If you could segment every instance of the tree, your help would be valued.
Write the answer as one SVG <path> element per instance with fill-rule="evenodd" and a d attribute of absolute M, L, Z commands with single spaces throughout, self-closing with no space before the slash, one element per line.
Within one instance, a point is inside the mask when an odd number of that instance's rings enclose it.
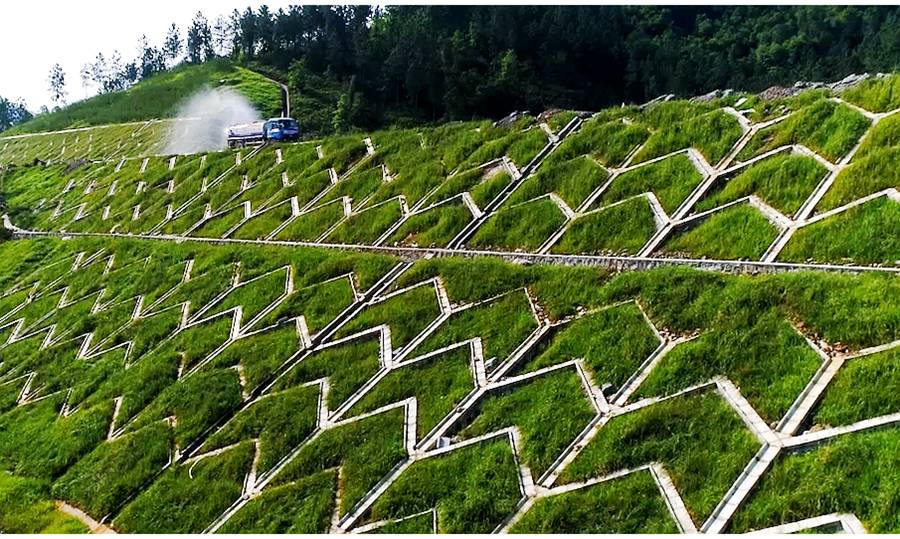
<path fill-rule="evenodd" d="M 227 18 L 221 15 L 217 18 L 212 30 L 213 49 L 216 56 L 226 57 L 231 55 L 234 36 L 234 32 L 231 21 Z"/>
<path fill-rule="evenodd" d="M 137 65 L 138 77 L 142 80 L 156 73 L 165 69 L 165 60 L 163 52 L 154 47 L 150 46 L 146 35 L 142 35 L 138 42 L 138 56 Z"/>
<path fill-rule="evenodd" d="M 0 95 L 0 132 L 26 121 L 30 120 L 33 116 L 27 109 L 24 102 L 20 100 L 14 101 L 4 98 Z"/>
<path fill-rule="evenodd" d="M 214 56 L 211 30 L 207 21 L 201 12 L 198 11 L 193 20 L 187 32 L 186 49 L 188 63 L 200 63 Z"/>
<path fill-rule="evenodd" d="M 176 64 L 179 57 L 182 51 L 182 42 L 179 30 L 175 23 L 172 23 L 169 29 L 163 46 L 162 53 L 165 62 L 172 65 Z"/>
<path fill-rule="evenodd" d="M 82 83 L 82 87 L 85 94 L 85 99 L 88 95 L 88 91 L 91 84 L 92 78 L 92 71 L 90 63 L 85 63 L 82 67 L 80 71 L 80 76 Z"/>
<path fill-rule="evenodd" d="M 94 62 L 90 64 L 90 75 L 91 79 L 97 86 L 99 91 L 102 92 L 106 91 L 107 70 L 108 71 L 106 60 L 102 53 L 98 53 Z"/>
<path fill-rule="evenodd" d="M 65 88 L 66 87 L 65 72 L 60 64 L 56 63 L 51 69 L 48 77 L 50 97 L 51 102 L 58 105 L 65 105 L 67 92 Z"/>
<path fill-rule="evenodd" d="M 351 105 L 348 97 L 346 93 L 342 93 L 338 99 L 332 119 L 332 128 L 337 132 L 344 132 L 348 130 L 350 126 Z"/>

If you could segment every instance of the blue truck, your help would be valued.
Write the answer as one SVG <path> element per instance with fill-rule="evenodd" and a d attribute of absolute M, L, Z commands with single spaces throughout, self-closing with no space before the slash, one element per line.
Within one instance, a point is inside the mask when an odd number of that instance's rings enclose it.
<path fill-rule="evenodd" d="M 226 130 L 227 143 L 229 148 L 261 143 L 268 141 L 288 141 L 297 140 L 300 136 L 300 126 L 297 120 L 287 117 L 280 117 L 258 122 L 230 126 Z"/>

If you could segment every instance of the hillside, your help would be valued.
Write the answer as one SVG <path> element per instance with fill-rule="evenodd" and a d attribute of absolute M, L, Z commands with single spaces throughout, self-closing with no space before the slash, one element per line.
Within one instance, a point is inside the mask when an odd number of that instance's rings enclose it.
<path fill-rule="evenodd" d="M 196 155 L 158 155 L 160 133 L 180 123 L 166 119 L 0 139 L 0 192 L 8 241 L 0 242 L 0 532 L 101 530 L 142 533 L 491 533 L 613 533 L 847 531 L 900 532 L 893 503 L 900 411 L 894 376 L 900 365 L 900 166 L 900 76 L 875 77 L 840 91 L 817 88 L 772 100 L 745 93 L 722 93 L 699 100 L 668 99 L 588 113 L 520 114 L 496 125 L 484 120 L 339 135 L 318 140 Z"/>
<path fill-rule="evenodd" d="M 171 70 L 157 74 L 124 91 L 104 93 L 72 104 L 59 111 L 42 115 L 2 133 L 5 136 L 27 133 L 54 131 L 73 128 L 166 118 L 174 116 L 180 103 L 187 97 L 204 87 L 230 86 L 246 96 L 255 107 L 266 117 L 276 116 L 281 111 L 281 91 L 277 83 L 259 74 L 224 60 L 216 60 L 197 65 L 184 64 Z"/>

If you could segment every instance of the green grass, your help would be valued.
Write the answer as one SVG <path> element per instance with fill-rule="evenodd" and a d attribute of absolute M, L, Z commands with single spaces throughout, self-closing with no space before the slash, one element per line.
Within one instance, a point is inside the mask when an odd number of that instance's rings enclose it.
<path fill-rule="evenodd" d="M 863 197 L 891 187 L 900 190 L 900 173 L 897 168 L 900 163 L 900 147 L 873 150 L 861 158 L 854 159 L 851 164 L 840 172 L 832 185 L 816 207 L 817 212 L 827 211 L 849 203 Z"/>
<path fill-rule="evenodd" d="M 574 359 L 582 359 L 594 383 L 599 386 L 610 384 L 617 389 L 626 381 L 661 343 L 635 304 L 626 304 L 587 315 L 561 327 L 553 337 L 542 345 L 539 353 L 524 366 L 524 371 L 532 371 Z"/>
<path fill-rule="evenodd" d="M 851 150 L 870 126 L 869 120 L 859 113 L 846 106 L 822 99 L 801 109 L 784 120 L 761 130 L 753 137 L 739 154 L 738 159 L 745 160 L 781 146 L 792 144 L 802 144 L 819 153 L 831 162 L 836 162 Z"/>
<path fill-rule="evenodd" d="M 636 472 L 621 478 L 593 485 L 576 490 L 538 499 L 531 508 L 511 529 L 511 533 L 539 533 L 572 534 L 592 533 L 599 534 L 624 533 L 677 533 L 678 529 L 670 514 L 657 485 L 648 472 Z"/>
<path fill-rule="evenodd" d="M 222 417 L 236 410 L 242 402 L 242 392 L 238 373 L 232 369 L 209 369 L 181 379 L 177 382 L 170 385 L 129 425 L 128 430 L 133 431 L 154 422 L 163 420 L 168 417 L 175 417 L 174 438 L 179 447 L 183 447 L 196 440 L 217 422 Z"/>
<path fill-rule="evenodd" d="M 412 214 L 389 238 L 385 243 L 389 245 L 432 247 L 445 247 L 473 218 L 472 213 L 460 199 L 451 202 L 442 204 L 416 214 Z"/>
<path fill-rule="evenodd" d="M 344 515 L 395 466 L 404 460 L 406 452 L 403 442 L 403 411 L 395 409 L 325 430 L 316 438 L 303 446 L 297 455 L 276 478 L 272 486 L 276 487 L 311 476 L 325 470 L 341 467 L 339 514 Z"/>
<path fill-rule="evenodd" d="M 429 283 L 406 291 L 374 304 L 366 308 L 338 331 L 334 338 L 339 338 L 384 324 L 390 328 L 393 347 L 397 350 L 405 346 L 427 326 L 431 321 L 436 319 L 440 313 L 436 292 L 433 286 Z"/>
<path fill-rule="evenodd" d="M 125 91 L 107 93 L 75 103 L 57 112 L 40 116 L 4 133 L 10 135 L 20 133 L 60 130 L 65 128 L 126 122 L 173 116 L 182 100 L 205 86 L 219 86 L 220 80 L 224 80 L 224 86 L 233 88 L 248 98 L 265 116 L 269 117 L 280 111 L 280 89 L 275 82 L 249 70 L 236 66 L 225 60 L 218 60 L 196 65 L 184 65 L 170 71 L 158 74 Z"/>
<path fill-rule="evenodd" d="M 87 406 L 80 413 L 65 417 L 58 417 L 63 395 L 52 395 L 46 399 L 28 406 L 18 406 L 0 418 L 0 463 L 13 474 L 45 479 L 57 477 L 91 451 L 95 445 L 104 439 L 112 413 L 112 403 L 101 403 L 94 406 Z M 57 364 L 44 367 L 50 373 Z M 48 362 L 49 358 L 41 357 Z M 39 377 L 38 382 L 44 381 Z"/>
<path fill-rule="evenodd" d="M 782 417 L 810 380 L 822 362 L 821 358 L 787 322 L 777 309 L 765 310 L 761 308 L 753 320 L 730 320 L 721 322 L 720 327 L 696 339 L 678 346 L 667 354 L 639 388 L 635 398 L 671 394 L 690 386 L 708 381 L 719 374 L 732 381 L 762 417 L 770 423 L 775 423 Z"/>
<path fill-rule="evenodd" d="M 222 448 L 248 440 L 255 439 L 259 442 L 258 473 L 262 474 L 270 470 L 295 447 L 300 445 L 313 431 L 317 425 L 319 397 L 319 387 L 305 386 L 268 394 L 237 414 L 220 430 L 208 438 L 202 449 L 206 452 Z"/>
<path fill-rule="evenodd" d="M 549 143 L 546 134 L 536 126 L 523 132 L 514 132 L 495 140 L 487 142 L 470 155 L 468 159 L 462 164 L 460 168 L 470 168 L 504 156 L 509 157 L 518 168 L 524 167 Z"/>
<path fill-rule="evenodd" d="M 468 191 L 477 205 L 482 208 L 492 201 L 510 181 L 510 177 L 504 168 L 498 166 L 488 169 L 474 168 L 454 175 L 445 180 L 428 200 L 436 202 L 448 199 L 455 195 Z"/>
<path fill-rule="evenodd" d="M 322 378 L 328 378 L 330 387 L 326 402 L 332 411 L 340 406 L 377 372 L 380 366 L 379 357 L 380 346 L 377 338 L 370 337 L 363 340 L 356 340 L 320 350 L 302 360 L 293 367 L 276 383 L 275 390 L 282 390 Z"/>
<path fill-rule="evenodd" d="M 520 429 L 523 447 L 520 457 L 525 465 L 529 466 L 534 476 L 540 476 L 588 424 L 597 413 L 590 403 L 581 379 L 573 368 L 554 371 L 488 394 L 476 405 L 477 412 L 472 421 L 459 432 L 460 438 L 471 438 L 508 427 L 516 426 Z"/>
<path fill-rule="evenodd" d="M 344 217 L 344 209 L 339 201 L 314 208 L 296 217 L 273 238 L 277 240 L 296 241 L 315 241 L 331 227 Z"/>
<path fill-rule="evenodd" d="M 438 531 L 442 533 L 489 533 L 513 510 L 520 497 L 517 465 L 507 439 L 503 438 L 496 441 L 484 442 L 413 463 L 373 505 L 371 511 L 372 520 L 407 517 L 431 509 L 436 509 Z"/>
<path fill-rule="evenodd" d="M 598 200 L 597 207 L 607 205 L 647 192 L 653 192 L 657 197 L 666 213 L 671 215 L 701 182 L 703 177 L 696 168 L 687 155 L 680 154 L 627 172 L 618 177 L 609 187 Z"/>
<path fill-rule="evenodd" d="M 215 238 L 221 238 L 230 230 L 243 221 L 245 217 L 245 211 L 243 206 L 238 206 L 222 212 L 213 216 L 198 227 L 193 230 L 189 235 L 194 237 Z"/>
<path fill-rule="evenodd" d="M 742 132 L 737 119 L 721 110 L 714 110 L 707 113 L 678 120 L 660 121 L 658 130 L 649 137 L 640 151 L 635 155 L 634 162 L 638 163 L 679 150 L 694 147 L 713 165 L 724 158 L 741 136 Z"/>
<path fill-rule="evenodd" d="M 562 254 L 605 254 L 609 253 L 635 255 L 656 231 L 656 222 L 648 202 L 642 197 L 632 199 L 617 205 L 604 208 L 577 218 L 552 248 L 552 252 Z"/>
<path fill-rule="evenodd" d="M 812 420 L 814 424 L 834 426 L 840 426 L 900 411 L 900 403 L 893 388 L 900 377 L 900 349 L 896 348 L 859 358 L 849 360 L 838 372 L 827 388 L 825 395 L 819 405 Z"/>
<path fill-rule="evenodd" d="M 888 232 L 897 229 L 900 224 L 900 205 L 895 201 L 882 197 L 797 230 L 779 256 L 779 260 L 793 262 L 804 262 L 809 261 L 831 263 L 880 264 L 895 265 L 900 258 L 900 236 Z"/>
<path fill-rule="evenodd" d="M 117 509 L 124 501 L 137 494 L 170 460 L 173 442 L 171 429 L 165 423 L 159 422 L 141 430 L 101 444 L 53 484 L 53 496 L 68 501 L 99 520 Z"/>
<path fill-rule="evenodd" d="M 900 465 L 900 437 L 896 428 L 891 428 L 844 435 L 804 452 L 782 454 L 763 477 L 754 492 L 733 517 L 731 531 L 736 532 L 773 526 L 834 512 L 855 514 L 870 533 L 896 533 L 900 530 L 895 501 L 896 484 L 891 473 Z"/>
<path fill-rule="evenodd" d="M 325 242 L 348 244 L 372 244 L 394 224 L 399 221 L 403 214 L 403 210 L 398 200 L 393 200 L 383 204 L 369 208 L 358 213 L 353 214 L 340 224 L 325 238 Z"/>
<path fill-rule="evenodd" d="M 429 432 L 469 393 L 474 390 L 475 384 L 471 364 L 469 347 L 464 346 L 394 369 L 349 410 L 348 415 L 355 416 L 412 397 L 417 400 L 417 435 L 420 440 Z"/>
<path fill-rule="evenodd" d="M 755 208 L 747 204 L 741 204 L 712 214 L 693 227 L 672 237 L 663 244 L 661 252 L 666 254 L 679 255 L 695 258 L 731 259 L 742 259 L 759 260 L 778 235 L 778 230 Z"/>
<path fill-rule="evenodd" d="M 279 367 L 302 348 L 295 325 L 289 323 L 245 336 L 229 344 L 210 364 L 214 367 L 240 367 L 245 381 L 243 386 L 244 392 L 249 392 L 268 380 Z"/>
<path fill-rule="evenodd" d="M 58 510 L 50 497 L 49 486 L 46 482 L 34 479 L 13 476 L 4 471 L 0 471 L 0 532 L 14 534 L 31 534 L 42 533 L 65 534 L 88 533 L 87 527 L 76 519 Z"/>
<path fill-rule="evenodd" d="M 344 196 L 350 197 L 354 207 L 358 207 L 362 201 L 375 192 L 382 183 L 383 179 L 383 173 L 381 167 L 373 167 L 369 168 L 361 168 L 355 171 L 347 177 L 341 180 L 332 188 L 328 192 L 318 203 L 319 204 L 338 199 Z"/>
<path fill-rule="evenodd" d="M 299 449 L 302 469 L 280 476 L 236 515 L 224 531 L 321 531 L 327 529 L 338 498 L 351 504 L 406 457 L 400 409 L 392 419 L 307 444 L 317 420 L 320 379 L 328 377 L 328 409 L 334 410 L 380 370 L 378 336 L 318 350 L 300 359 L 270 391 L 243 412 L 234 413 L 248 391 L 266 384 L 301 346 L 292 318 L 303 315 L 313 333 L 354 300 L 347 274 L 352 272 L 364 292 L 397 262 L 395 258 L 280 246 L 155 242 L 135 239 L 45 238 L 0 243 L 0 289 L 40 282 L 41 293 L 23 313 L 28 327 L 56 325 L 60 340 L 40 349 L 43 333 L 7 345 L 9 325 L 0 329 L 0 466 L 18 476 L 46 481 L 43 500 L 61 499 L 125 530 L 201 530 L 238 498 L 254 452 L 248 440 L 259 438 L 261 471 Z M 597 387 L 609 393 L 635 370 L 657 344 L 632 302 L 636 299 L 662 332 L 700 336 L 673 349 L 638 389 L 638 396 L 666 395 L 720 374 L 732 380 L 767 422 L 776 422 L 821 361 L 787 324 L 788 320 L 812 337 L 854 351 L 900 339 L 900 282 L 893 275 L 792 272 L 749 276 L 672 268 L 613 273 L 592 267 L 511 264 L 498 259 L 435 258 L 416 262 L 390 290 L 439 275 L 454 305 L 497 298 L 478 307 L 460 311 L 408 358 L 425 349 L 478 336 L 484 339 L 486 357 L 507 355 L 535 327 L 521 289 L 525 287 L 549 318 L 562 322 L 537 347 L 517 373 L 581 357 Z M 569 469 L 588 477 L 659 461 L 673 477 L 699 524 L 758 446 L 734 413 L 713 394 L 681 397 L 614 418 Z M 390 521 L 437 508 L 438 527 L 445 531 L 489 531 L 510 514 L 519 497 L 516 466 L 505 440 L 488 456 L 467 457 L 439 467 L 464 451 L 427 458 L 407 469 L 379 504 L 380 517 Z M 520 461 L 539 474 L 587 423 L 580 414 L 589 407 L 571 369 L 489 394 L 458 425 L 463 438 L 513 425 L 520 427 L 525 443 Z M 358 406 L 369 409 L 415 396 L 419 402 L 419 435 L 453 409 L 462 394 L 472 389 L 467 345 L 417 364 L 402 365 L 377 384 Z M 266 328 L 232 342 L 200 370 L 186 374 L 226 342 L 232 321 L 222 316 L 169 337 L 181 319 L 180 301 L 190 301 L 192 315 L 227 291 L 238 262 L 243 283 L 290 264 L 295 272 L 294 293 L 257 328 Z M 897 411 L 891 389 L 895 352 L 848 360 L 826 392 L 814 424 L 841 424 Z M 366 307 L 348 324 L 347 333 L 389 324 L 395 345 L 404 346 L 439 314 L 433 290 L 429 285 Z M 237 289 L 209 312 L 241 304 L 252 316 L 283 289 L 283 271 Z M 240 445 L 214 459 L 196 463 L 192 480 L 180 462 L 162 471 L 176 448 L 193 442 L 204 449 Z M 852 510 L 868 523 L 878 513 L 858 506 L 815 506 L 809 515 Z M 97 331 L 91 344 L 106 353 L 75 359 L 85 331 Z M 75 272 L 65 273 L 77 254 L 103 252 Z M 0 296 L 0 312 L 20 304 L 25 293 Z M 50 310 L 68 285 L 75 302 L 67 308 Z M 26 380 L 33 371 L 29 399 L 37 402 L 15 406 Z M 137 295 L 146 295 L 141 319 L 131 322 Z M 635 515 L 650 508 L 657 494 L 634 502 Z M 869 501 L 881 487 L 849 487 Z M 133 339 L 132 357 L 108 348 Z M 191 280 L 178 286 L 188 259 L 194 260 Z M 106 440 L 111 425 L 126 432 L 112 441 Z M 97 312 L 90 311 L 100 289 L 107 288 Z M 882 467 L 878 458 L 863 455 L 859 462 Z M 582 509 L 619 511 L 614 503 Z M 123 397 L 113 425 L 114 398 Z"/>
<path fill-rule="evenodd" d="M 535 250 L 542 245 L 544 241 L 565 223 L 565 216 L 555 202 L 546 197 L 519 205 L 504 208 L 484 222 L 469 242 L 469 247 L 476 248 L 514 249 Z"/>
<path fill-rule="evenodd" d="M 295 290 L 282 302 L 268 314 L 255 324 L 256 327 L 265 327 L 280 321 L 290 320 L 300 316 L 304 317 L 308 328 L 311 334 L 315 334 L 336 318 L 338 314 L 353 303 L 354 299 L 353 291 L 348 278 L 343 278 L 313 285 Z"/>
<path fill-rule="evenodd" d="M 200 533 L 241 495 L 243 480 L 252 463 L 253 456 L 252 445 L 245 443 L 216 456 L 209 457 L 194 463 L 171 467 L 152 485 L 124 508 L 112 523 L 118 531 L 129 533 Z"/>
<path fill-rule="evenodd" d="M 324 533 L 329 530 L 337 484 L 336 470 L 326 470 L 285 485 L 266 489 L 257 497 L 251 500 L 219 529 L 219 533 L 252 533 L 267 534 L 282 533 L 303 534 Z"/>
<path fill-rule="evenodd" d="M 618 119 L 604 122 L 602 118 L 585 121 L 579 130 L 565 139 L 555 151 L 547 157 L 548 164 L 560 162 L 582 155 L 587 155 L 593 157 L 606 166 L 617 166 L 622 164 L 631 152 L 646 140 L 649 135 L 647 129 L 639 125 L 627 124 Z"/>
<path fill-rule="evenodd" d="M 696 212 L 705 211 L 749 195 L 756 195 L 772 207 L 787 215 L 796 213 L 818 184 L 829 171 L 812 157 L 799 155 L 782 154 L 764 160 L 749 167 L 733 178 L 729 179 L 719 188 L 704 197 L 695 207 Z"/>
<path fill-rule="evenodd" d="M 564 483 L 583 480 L 654 462 L 660 462 L 670 475 L 688 510 L 695 522 L 701 522 L 709 515 L 759 447 L 759 443 L 748 431 L 736 413 L 714 391 L 696 395 L 679 397 L 624 415 L 613 418 L 563 472 L 559 479 Z"/>
<path fill-rule="evenodd" d="M 368 532 L 374 534 L 431 534 L 435 533 L 434 524 L 434 511 L 428 511 L 416 516 L 408 517 L 385 524 Z"/>
<path fill-rule="evenodd" d="M 580 157 L 554 165 L 541 167 L 536 174 L 528 178 L 513 194 L 507 204 L 514 204 L 528 201 L 545 194 L 554 193 L 561 197 L 571 209 L 577 208 L 598 187 L 608 178 L 608 172 L 590 158 Z"/>
<path fill-rule="evenodd" d="M 882 78 L 871 78 L 847 89 L 840 96 L 845 100 L 872 112 L 886 112 L 900 108 L 900 76 L 895 74 Z"/>
<path fill-rule="evenodd" d="M 236 287 L 229 290 L 226 294 L 209 305 L 208 310 L 204 311 L 203 316 L 205 318 L 242 306 L 242 323 L 246 323 L 252 320 L 268 307 L 277 301 L 286 294 L 286 281 L 289 274 L 286 267 L 242 283 Z"/>
<path fill-rule="evenodd" d="M 895 114 L 884 118 L 875 125 L 867 134 L 853 158 L 855 160 L 860 160 L 872 153 L 878 150 L 900 146 L 900 116 Z"/>
<path fill-rule="evenodd" d="M 505 360 L 539 326 L 532 312 L 524 290 L 511 292 L 498 299 L 455 313 L 416 348 L 415 352 L 420 355 L 469 339 L 480 338 L 485 359 L 496 358 L 497 362 Z"/>

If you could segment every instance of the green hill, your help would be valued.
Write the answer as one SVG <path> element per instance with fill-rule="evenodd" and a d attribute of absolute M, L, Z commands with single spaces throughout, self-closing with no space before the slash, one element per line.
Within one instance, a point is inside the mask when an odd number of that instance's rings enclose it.
<path fill-rule="evenodd" d="M 231 86 L 245 95 L 265 117 L 277 115 L 281 109 L 281 90 L 276 82 L 251 70 L 235 65 L 226 60 L 216 60 L 197 65 L 182 65 L 172 70 L 155 75 L 124 91 L 105 93 L 73 104 L 61 110 L 36 117 L 30 121 L 4 132 L 3 135 L 52 131 L 64 129 L 171 117 L 176 113 L 179 103 L 203 87 Z"/>

